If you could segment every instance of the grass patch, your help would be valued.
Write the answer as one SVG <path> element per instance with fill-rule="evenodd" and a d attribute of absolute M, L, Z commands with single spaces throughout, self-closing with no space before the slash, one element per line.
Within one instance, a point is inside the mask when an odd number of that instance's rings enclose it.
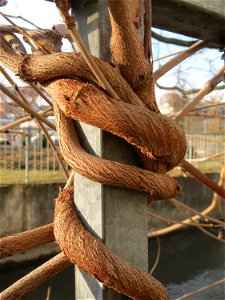
<path fill-rule="evenodd" d="M 49 171 L 45 170 L 41 171 L 39 170 L 30 170 L 29 173 L 29 179 L 28 183 L 42 183 L 66 182 L 66 178 L 63 171 Z M 16 170 L 4 169 L 0 169 L 0 184 L 2 185 L 15 184 L 22 184 L 26 183 L 25 180 L 25 170 Z"/>
<path fill-rule="evenodd" d="M 36 170 L 29 170 L 29 179 L 28 183 L 39 183 L 44 184 L 42 183 L 66 182 L 66 178 L 63 171 L 52 171 L 42 170 L 44 171 Z M 26 183 L 25 180 L 25 170 L 17 170 L 5 169 L 1 168 L 0 171 L 0 185 L 17 184 L 22 184 Z M 222 162 L 212 162 L 196 162 L 192 164 L 202 172 L 205 173 L 220 173 L 222 166 Z M 183 173 L 180 167 L 176 167 L 167 173 L 173 177 L 183 176 Z"/>

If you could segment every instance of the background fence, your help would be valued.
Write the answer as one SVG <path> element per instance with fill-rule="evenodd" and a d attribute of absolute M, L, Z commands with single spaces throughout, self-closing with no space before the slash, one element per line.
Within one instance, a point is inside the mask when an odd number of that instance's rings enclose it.
<path fill-rule="evenodd" d="M 41 129 L 35 129 L 25 128 L 21 130 L 8 133 L 1 133 L 0 136 L 0 183 L 3 184 L 13 183 L 44 182 L 56 182 L 65 181 L 65 177 L 61 166 L 58 161 L 57 156 L 51 147 L 48 141 L 44 135 Z M 57 148 L 59 146 L 57 137 L 54 132 L 48 131 Z"/>
<path fill-rule="evenodd" d="M 54 152 L 40 129 L 23 128 L 24 129 L 8 133 L 0 133 L 0 184 L 38 182 L 58 182 L 65 181 L 65 176 Z M 224 153 L 225 149 L 225 135 L 205 134 L 186 134 L 188 144 L 186 158 L 199 167 L 203 169 L 204 172 L 219 172 L 222 164 L 225 164 L 225 157 Z M 58 139 L 53 130 L 50 134 L 56 146 L 58 147 Z"/>

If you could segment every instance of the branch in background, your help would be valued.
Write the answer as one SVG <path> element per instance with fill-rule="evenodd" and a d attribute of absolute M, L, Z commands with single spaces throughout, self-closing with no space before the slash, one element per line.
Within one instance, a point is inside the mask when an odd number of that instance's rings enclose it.
<path fill-rule="evenodd" d="M 204 291 L 208 289 L 216 286 L 221 284 L 225 282 L 225 278 L 222 279 L 217 281 L 209 285 L 207 285 L 201 288 L 189 293 L 187 293 L 180 297 L 175 299 L 176 300 L 182 300 L 190 297 L 191 296 L 195 295 Z"/>
<path fill-rule="evenodd" d="M 0 128 L 0 133 L 4 133 L 5 131 L 5 133 L 12 128 L 16 127 L 21 124 L 31 120 L 34 119 L 30 116 L 25 116 L 27 117 L 24 117 L 8 124 L 1 127 Z M 53 115 L 53 112 L 51 107 L 50 109 L 44 110 L 46 111 L 42 111 L 36 112 L 40 115 L 49 116 L 49 115 Z"/>
<path fill-rule="evenodd" d="M 225 239 L 221 238 L 223 237 L 219 235 L 217 236 L 213 234 L 212 233 L 201 226 L 200 225 L 199 223 L 194 221 L 192 217 L 188 217 L 188 219 L 190 219 L 193 224 L 196 225 L 197 230 L 198 229 L 206 235 L 214 239 L 223 243 L 225 243 Z M 183 215 L 187 217 L 187 215 L 185 211 L 183 210 L 182 206 L 179 205 L 179 201 L 175 202 L 171 200 L 173 204 Z M 209 224 L 210 225 L 213 227 L 215 227 L 215 225 Z M 218 197 L 218 195 L 215 196 Z M 219 198 L 218 199 L 219 201 Z"/>
<path fill-rule="evenodd" d="M 64 164 L 62 157 L 58 151 L 50 135 L 43 124 L 42 121 L 34 116 L 35 121 L 36 121 L 38 126 L 42 129 L 51 147 L 55 153 L 58 160 L 62 167 L 67 178 L 69 177 L 68 171 L 67 170 Z M 32 109 L 30 104 L 28 100 L 27 99 L 13 80 L 4 69 L 0 66 L 0 70 L 5 77 L 9 82 L 11 84 L 15 91 L 25 104 Z"/>
<path fill-rule="evenodd" d="M 152 37 L 157 40 L 161 42 L 172 44 L 179 46 L 188 47 L 192 46 L 195 42 L 196 44 L 196 40 L 194 41 L 187 41 L 174 38 L 165 37 L 165 36 L 158 34 L 154 31 L 152 31 Z"/>
<path fill-rule="evenodd" d="M 200 90 L 199 88 L 195 88 L 186 90 L 181 88 L 182 87 L 177 86 L 173 86 L 169 87 L 160 85 L 158 82 L 155 82 L 156 86 L 160 89 L 172 91 L 175 90 L 179 92 L 184 96 L 185 96 L 199 92 Z M 221 90 L 225 89 L 225 85 L 220 85 L 222 86 L 217 86 L 213 89 L 216 90 Z M 198 110 L 198 109 L 199 108 L 195 109 Z M 194 111 L 193 109 L 192 111 Z"/>
<path fill-rule="evenodd" d="M 66 268 L 71 264 L 67 257 L 61 251 L 61 253 L 50 259 L 46 262 L 20 279 L 8 287 L 8 288 L 1 292 L 1 300 L 8 300 L 19 299 L 27 293 L 31 291 L 37 287 L 42 283 L 48 279 L 54 276 L 58 273 L 62 271 Z"/>
<path fill-rule="evenodd" d="M 186 115 L 189 116 L 195 117 L 206 118 L 218 118 L 222 119 L 225 118 L 225 115 L 219 114 L 202 114 L 191 112 L 190 112 Z"/>
<path fill-rule="evenodd" d="M 224 105 L 225 103 L 225 102 L 221 102 L 221 103 L 212 104 L 210 105 L 197 108 L 191 110 L 191 112 L 192 112 L 208 108 L 216 106 Z M 224 89 L 225 89 L 225 86 L 217 86 L 215 89 L 216 90 L 220 88 L 221 87 Z"/>
<path fill-rule="evenodd" d="M 174 118 L 174 121 L 177 122 L 181 121 L 186 114 L 191 111 L 200 100 L 205 96 L 211 92 L 212 92 L 216 85 L 218 85 L 222 80 L 224 74 L 225 68 L 225 66 L 223 66 L 210 80 L 205 83 L 201 89 L 193 98 L 193 99 L 186 104 L 181 111 L 178 112 Z"/>
<path fill-rule="evenodd" d="M 26 54 L 26 50 L 23 44 L 17 36 L 12 32 L 5 32 L 1 30 L 1 26 L 0 29 L 1 38 L 5 40 L 8 44 L 14 51 L 22 56 L 24 54 Z"/>
<path fill-rule="evenodd" d="M 189 173 L 199 181 L 203 184 L 205 185 L 220 196 L 225 200 L 225 189 L 212 180 L 206 175 L 196 168 L 191 164 L 185 160 L 183 160 L 180 164 L 181 168 L 185 170 L 185 171 Z"/>
<path fill-rule="evenodd" d="M 32 115 L 43 122 L 44 123 L 49 127 L 54 130 L 56 130 L 55 125 L 54 125 L 50 122 L 42 115 L 41 115 L 37 113 L 32 109 L 25 103 L 21 100 L 7 88 L 2 84 L 0 82 L 0 90 L 4 93 L 20 106 L 26 111 L 30 114 Z"/>
<path fill-rule="evenodd" d="M 153 60 L 153 62 L 158 62 L 156 61 L 162 60 L 175 55 L 179 54 L 183 52 L 183 50 L 182 50 L 180 51 L 179 51 L 172 53 L 169 54 L 161 57 L 159 57 Z"/>
<path fill-rule="evenodd" d="M 77 30 L 74 19 L 69 13 L 67 5 L 63 1 L 59 0 L 56 0 L 55 3 L 63 20 L 66 25 L 71 36 L 74 42 L 76 42 L 84 58 L 91 70 L 94 74 L 99 82 L 100 83 L 102 84 L 105 89 L 110 95 L 112 97 L 119 100 L 119 98 L 117 94 L 111 86 L 94 61 L 87 49 Z"/>
<path fill-rule="evenodd" d="M 167 44 L 171 44 L 184 47 L 189 47 L 196 43 L 196 40 L 190 41 L 184 40 L 173 38 L 167 37 L 160 34 L 158 34 L 154 31 L 152 31 L 152 37 L 160 42 L 167 43 Z M 219 46 L 217 44 L 211 43 L 209 43 L 205 46 L 208 48 L 214 48 L 218 49 Z"/>
<path fill-rule="evenodd" d="M 183 89 L 178 86 L 173 86 L 169 87 L 160 85 L 157 81 L 155 83 L 158 88 L 161 89 L 171 91 L 175 91 L 173 90 L 177 91 L 182 94 L 182 96 L 186 97 L 186 95 L 194 93 L 199 91 L 199 89 L 195 89 L 187 90 L 187 91 Z"/>
<path fill-rule="evenodd" d="M 155 262 L 152 267 L 149 273 L 151 275 L 152 275 L 157 266 L 159 262 L 161 252 L 161 248 L 160 241 L 159 237 L 157 235 L 157 253 L 156 257 Z"/>
<path fill-rule="evenodd" d="M 42 30 L 42 28 L 36 25 L 36 24 L 29 20 L 19 15 L 19 16 L 10 15 L 6 14 L 7 17 L 9 18 L 13 18 L 22 20 L 27 23 L 36 28 L 37 29 Z"/>
<path fill-rule="evenodd" d="M 14 32 L 18 33 L 18 32 L 15 26 L 11 25 L 1 25 L 0 23 L 0 31 L 9 32 Z M 29 31 L 32 30 L 24 27 L 23 27 L 19 27 L 23 30 L 25 31 Z"/>
<path fill-rule="evenodd" d="M 0 15 L 7 20 L 10 24 L 16 28 L 17 32 L 18 32 L 24 35 L 28 40 L 32 41 L 33 44 L 44 53 L 46 54 L 50 54 L 50 52 L 38 42 L 29 34 L 18 26 L 13 22 L 5 15 L 0 11 Z"/>
<path fill-rule="evenodd" d="M 155 81 L 156 81 L 165 74 L 181 62 L 203 48 L 206 47 L 207 44 L 208 43 L 200 40 L 188 48 L 186 49 L 175 57 L 173 58 L 153 73 L 153 77 Z"/>
<path fill-rule="evenodd" d="M 29 85 L 43 98 L 52 108 L 53 106 L 52 102 L 47 98 L 49 97 L 46 97 L 39 87 L 33 83 L 29 83 Z"/>
<path fill-rule="evenodd" d="M 51 286 L 48 286 L 46 298 L 46 300 L 50 300 L 51 292 Z"/>

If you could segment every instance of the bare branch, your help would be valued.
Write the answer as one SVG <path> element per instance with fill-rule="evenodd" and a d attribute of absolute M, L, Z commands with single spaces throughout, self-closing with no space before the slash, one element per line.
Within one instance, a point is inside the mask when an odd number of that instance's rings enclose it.
<path fill-rule="evenodd" d="M 31 249 L 47 243 L 51 242 L 55 240 L 53 232 L 53 223 L 39 227 L 20 233 L 5 237 L 0 239 L 0 259 L 2 259 L 8 256 L 11 256 L 17 253 L 23 252 L 23 251 Z"/>
<path fill-rule="evenodd" d="M 71 264 L 67 257 L 61 251 L 61 253 L 52 258 L 37 268 L 20 279 L 14 283 L 0 294 L 1 300 L 8 300 L 19 299 L 24 295 L 37 287 L 42 283 L 53 276 L 62 271 L 66 268 Z"/>
<path fill-rule="evenodd" d="M 56 130 L 54 125 L 50 122 L 42 115 L 41 115 L 37 113 L 15 95 L 7 88 L 2 84 L 0 82 L 0 90 L 6 94 L 14 101 L 26 111 L 30 114 L 39 119 L 49 127 L 54 130 Z"/>
<path fill-rule="evenodd" d="M 188 95 L 190 95 L 196 93 L 200 91 L 200 88 L 195 88 L 186 90 L 178 86 L 177 85 L 168 87 L 169 86 L 163 86 L 161 85 L 157 82 L 155 82 L 156 86 L 160 89 L 171 91 L 173 91 L 175 90 L 179 92 L 185 97 Z M 215 86 L 214 90 L 223 90 L 225 89 L 225 85 L 221 85 L 219 86 Z M 190 111 L 193 111 L 201 109 L 201 108 L 197 108 L 192 110 Z M 204 108 L 211 107 L 210 105 L 205 107 L 202 107 Z M 214 106 L 219 105 L 221 104 L 217 104 Z"/>
<path fill-rule="evenodd" d="M 216 106 L 224 105 L 225 103 L 225 102 L 221 102 L 219 103 L 213 104 L 206 106 L 201 107 L 193 109 L 190 111 L 192 112 L 208 108 Z M 225 86 L 218 86 L 214 88 L 216 89 L 221 88 L 221 89 L 225 89 Z"/>
<path fill-rule="evenodd" d="M 159 57 L 153 60 L 153 62 L 158 62 L 156 61 L 162 60 L 169 57 L 179 54 L 183 52 L 183 50 L 181 51 L 179 51 L 172 53 L 169 54 L 161 57 Z"/>
<path fill-rule="evenodd" d="M 203 184 L 207 186 L 213 191 L 217 193 L 219 195 L 225 200 L 225 190 L 224 188 L 220 186 L 199 170 L 196 168 L 191 164 L 185 160 L 183 160 L 180 164 L 180 165 L 184 170 L 188 172 L 192 175 L 199 181 Z"/>
<path fill-rule="evenodd" d="M 223 77 L 225 69 L 225 66 L 223 66 L 210 80 L 206 82 L 198 93 L 194 96 L 192 100 L 188 102 L 180 112 L 178 112 L 174 118 L 175 121 L 178 122 L 189 112 L 193 109 L 196 104 L 205 96 L 210 93 L 214 89 L 216 85 L 220 83 Z"/>
<path fill-rule="evenodd" d="M 196 43 L 197 42 L 196 40 L 192 41 L 188 41 L 172 38 L 166 37 L 162 35 L 158 34 L 154 31 L 152 31 L 152 37 L 161 42 L 166 43 L 173 44 L 179 46 L 185 47 L 189 47 Z"/>
<path fill-rule="evenodd" d="M 208 289 L 216 286 L 221 284 L 225 282 L 225 278 L 222 279 L 217 281 L 209 285 L 207 285 L 201 288 L 189 293 L 187 293 L 182 296 L 175 299 L 176 300 L 182 300 L 190 297 L 191 296 L 195 295 L 204 291 Z"/>
<path fill-rule="evenodd" d="M 21 124 L 31 120 L 34 118 L 30 116 L 30 115 L 25 117 L 24 117 L 8 124 L 1 127 L 0 128 L 0 132 L 7 132 L 12 128 L 16 127 Z M 36 112 L 40 115 L 49 116 L 49 115 L 53 115 L 53 112 L 51 107 L 50 109 L 44 110 L 46 111 L 42 111 Z"/>
<path fill-rule="evenodd" d="M 25 36 L 28 40 L 32 41 L 34 45 L 44 53 L 47 54 L 51 53 L 37 41 L 29 34 L 18 26 L 13 22 L 5 15 L 0 11 L 0 15 L 7 20 L 10 24 L 14 26 L 15 29 L 16 27 L 16 30 Z"/>
<path fill-rule="evenodd" d="M 87 63 L 98 80 L 103 86 L 108 93 L 114 98 L 118 100 L 119 100 L 119 98 L 117 94 L 106 79 L 95 63 L 88 51 L 86 47 L 77 30 L 74 19 L 68 12 L 68 8 L 64 6 L 63 1 L 59 0 L 56 0 L 55 2 L 58 9 L 63 20 L 67 26 L 69 32 L 72 38 L 77 44 L 80 49 L 83 56 Z"/>
<path fill-rule="evenodd" d="M 52 102 L 47 98 L 49 97 L 46 97 L 39 87 L 33 83 L 29 83 L 32 88 L 47 102 L 52 108 L 53 106 Z"/>
<path fill-rule="evenodd" d="M 189 116 L 195 117 L 206 118 L 218 118 L 222 119 L 225 118 L 225 115 L 219 114 L 202 114 L 191 112 L 190 112 L 186 115 Z"/>
<path fill-rule="evenodd" d="M 150 271 L 149 274 L 152 275 L 158 264 L 160 258 L 161 250 L 160 241 L 159 236 L 156 236 L 157 240 L 157 254 L 155 262 Z"/>
<path fill-rule="evenodd" d="M 207 43 L 203 41 L 197 41 L 197 42 L 188 48 L 183 51 L 183 52 L 179 54 L 174 58 L 169 61 L 160 68 L 153 73 L 154 80 L 156 81 L 165 74 L 181 62 L 203 48 L 206 47 Z"/>
<path fill-rule="evenodd" d="M 37 29 L 41 30 L 42 28 L 36 25 L 36 24 L 29 20 L 19 15 L 20 16 L 16 16 L 7 14 L 5 15 L 9 18 L 12 18 L 19 19 L 31 25 Z"/>

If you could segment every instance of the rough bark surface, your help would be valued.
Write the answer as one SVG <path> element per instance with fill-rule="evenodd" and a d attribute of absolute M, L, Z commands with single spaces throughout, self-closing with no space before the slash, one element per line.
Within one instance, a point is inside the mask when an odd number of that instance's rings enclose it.
<path fill-rule="evenodd" d="M 161 283 L 148 274 L 135 267 L 122 259 L 110 251 L 102 242 L 98 240 L 85 229 L 80 220 L 73 203 L 73 188 L 69 188 L 61 193 L 56 201 L 54 221 L 54 234 L 59 245 L 70 261 L 81 268 L 90 275 L 102 282 L 107 286 L 134 299 L 145 300 L 161 300 L 168 299 L 167 292 Z"/>
<path fill-rule="evenodd" d="M 53 228 L 53 224 L 48 224 L 31 230 L 16 234 L 3 238 L 0 239 L 0 259 L 2 259 L 8 256 L 11 256 L 17 253 L 19 253 L 26 250 L 31 249 L 44 244 L 54 241 Z"/>
<path fill-rule="evenodd" d="M 2 292 L 0 294 L 0 299 L 3 300 L 16 300 L 21 299 L 24 295 L 28 293 L 37 287 L 48 279 L 54 276 L 58 273 L 62 271 L 66 268 L 71 264 L 67 257 L 63 254 L 65 253 L 60 253 L 45 263 L 26 275 L 14 283 L 9 287 Z"/>
<path fill-rule="evenodd" d="M 54 108 L 57 130 L 58 131 L 61 150 L 68 164 L 76 171 L 92 180 L 108 185 L 119 186 L 144 191 L 149 193 L 154 200 L 171 198 L 173 194 L 177 194 L 179 192 L 180 188 L 175 179 L 166 175 L 154 173 L 143 169 L 102 159 L 87 153 L 81 146 L 75 130 L 74 121 L 70 118 L 66 117 L 55 103 Z"/>
<path fill-rule="evenodd" d="M 47 47 L 46 55 L 38 53 L 31 55 L 18 55 L 10 46 L 4 38 L 0 37 L 0 58 L 4 64 L 26 81 L 35 82 L 40 82 L 54 99 L 54 110 L 62 155 L 69 165 L 76 171 L 92 180 L 100 182 L 104 184 L 134 189 L 149 193 L 151 200 L 168 199 L 176 196 L 180 189 L 176 181 L 165 174 L 170 169 L 179 164 L 185 155 L 186 147 L 185 136 L 176 123 L 160 114 L 156 104 L 151 63 L 145 61 L 144 48 L 139 34 L 134 24 L 139 8 L 129 11 L 127 0 L 109 0 L 110 15 L 112 28 L 111 49 L 116 67 L 95 57 L 90 60 L 106 79 L 110 88 L 114 90 L 117 97 L 111 98 L 100 80 L 96 80 L 93 66 L 89 66 L 81 54 L 61 53 L 47 54 L 58 50 L 58 41 L 54 46 L 42 40 L 42 34 L 35 34 L 42 47 Z M 107 286 L 134 299 L 169 299 L 165 288 L 155 279 L 115 255 L 83 227 L 71 201 L 72 189 L 67 189 L 60 194 L 56 202 L 56 207 L 54 223 L 54 232 L 56 240 L 70 261 L 76 264 L 94 277 L 101 281 Z M 132 145 L 138 152 L 145 165 L 144 169 L 98 158 L 87 153 L 80 145 L 73 119 L 78 120 L 108 131 L 122 138 Z M 48 265 L 41 266 L 39 271 L 29 274 L 3 292 L 3 299 L 12 299 L 13 295 L 17 297 L 31 290 L 44 280 L 67 266 L 68 261 L 62 253 L 60 257 Z M 53 237 L 46 232 L 44 241 Z M 28 246 L 21 244 L 20 249 Z M 32 278 L 36 278 L 37 282 L 33 282 Z M 19 291 L 19 285 L 24 289 Z M 12 249 L 4 252 L 16 251 Z"/>

